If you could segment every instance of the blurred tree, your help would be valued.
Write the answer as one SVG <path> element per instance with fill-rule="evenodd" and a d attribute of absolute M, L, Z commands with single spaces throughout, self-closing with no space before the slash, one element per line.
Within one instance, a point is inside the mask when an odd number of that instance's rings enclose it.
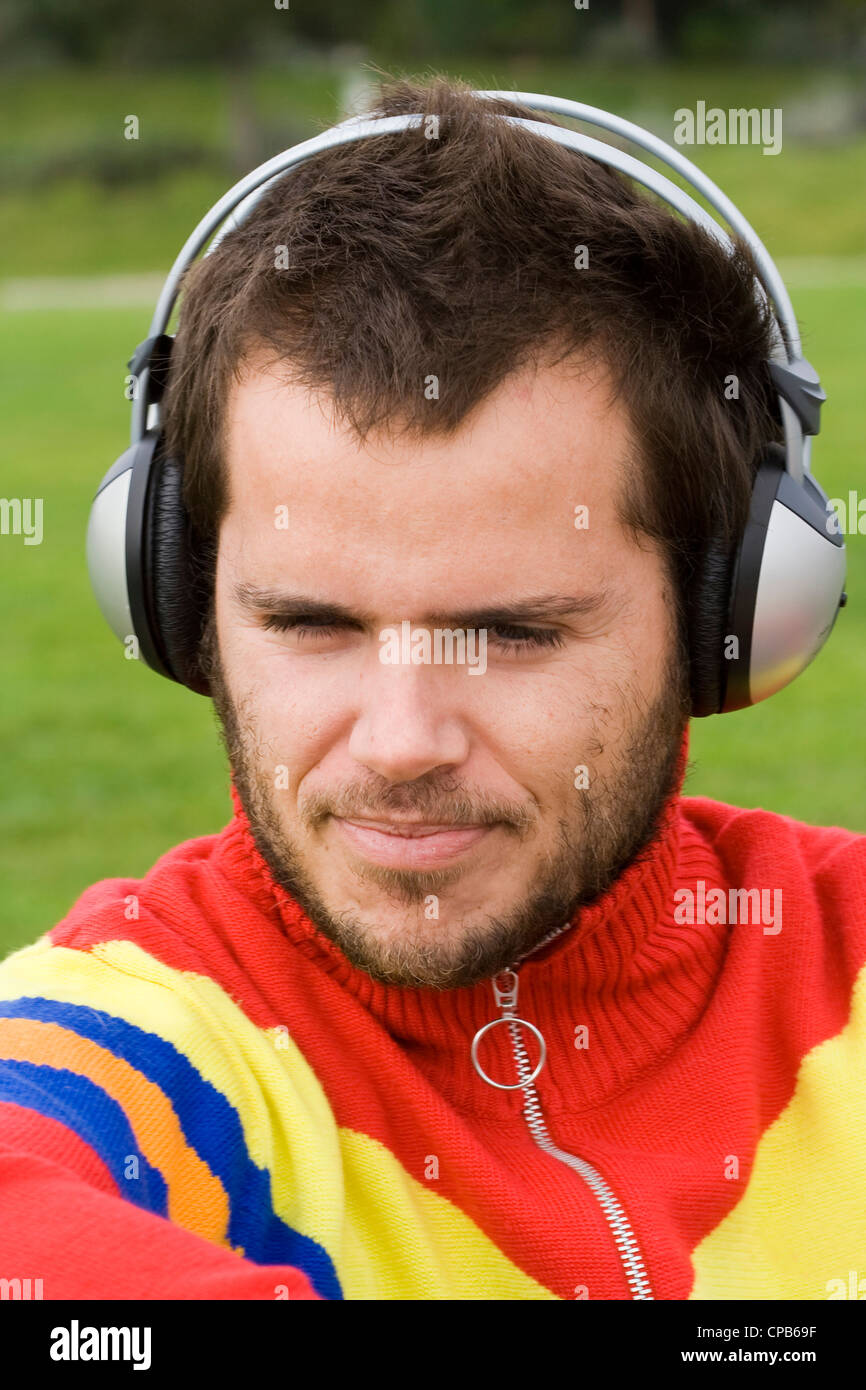
<path fill-rule="evenodd" d="M 659 31 L 656 4 L 656 0 L 623 0 L 623 16 L 626 28 L 631 32 L 637 45 L 646 53 L 654 53 L 659 48 Z"/>
<path fill-rule="evenodd" d="M 604 30 L 621 36 L 623 50 L 687 57 L 714 48 L 765 57 L 761 38 L 769 23 L 782 30 L 789 15 L 792 38 L 802 57 L 845 56 L 862 49 L 864 0 L 771 0 L 591 0 L 579 13 L 569 0 L 410 0 L 367 0 L 363 7 L 347 0 L 211 0 L 205 5 L 152 0 L 138 6 L 117 0 L 0 0 L 0 61 L 6 65 L 46 56 L 71 62 L 204 63 L 238 67 L 302 46 L 329 49 L 349 44 L 366 46 L 380 56 L 424 61 L 463 53 L 495 57 L 502 54 L 560 56 L 581 51 L 594 34 Z M 616 41 L 606 48 L 615 56 Z"/>

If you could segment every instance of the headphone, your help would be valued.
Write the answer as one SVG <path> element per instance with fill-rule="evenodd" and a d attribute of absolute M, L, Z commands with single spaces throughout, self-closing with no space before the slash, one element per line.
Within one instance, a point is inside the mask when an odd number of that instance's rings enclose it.
<path fill-rule="evenodd" d="M 777 396 L 786 444 L 767 443 L 758 461 L 747 521 L 733 554 L 718 541 L 712 542 L 690 588 L 689 649 L 693 716 L 734 711 L 762 701 L 795 679 L 823 646 L 845 601 L 845 549 L 834 510 L 809 469 L 811 436 L 819 432 L 820 407 L 826 398 L 814 368 L 803 357 L 793 307 L 778 269 L 749 223 L 716 185 L 678 151 L 648 131 L 612 113 L 559 97 L 520 92 L 480 91 L 474 96 L 520 103 L 528 109 L 570 117 L 639 146 L 681 176 L 750 247 L 756 267 L 756 294 L 773 308 L 773 345 L 768 367 Z M 189 520 L 183 505 L 183 461 L 166 456 L 160 426 L 160 400 L 166 384 L 173 338 L 166 332 L 185 271 L 206 245 L 210 255 L 226 233 L 246 220 L 268 187 L 288 170 L 332 147 L 421 126 L 424 114 L 383 117 L 355 116 L 275 156 L 235 184 L 205 215 L 180 251 L 160 294 L 147 336 L 129 362 L 133 383 L 131 444 L 103 478 L 92 505 L 87 532 L 87 564 L 97 602 L 112 631 L 151 669 L 205 696 L 210 692 L 196 660 L 205 614 Z M 556 124 L 496 113 L 496 117 L 582 153 L 631 177 L 732 250 L 731 236 L 692 196 L 659 172 L 612 144 Z"/>

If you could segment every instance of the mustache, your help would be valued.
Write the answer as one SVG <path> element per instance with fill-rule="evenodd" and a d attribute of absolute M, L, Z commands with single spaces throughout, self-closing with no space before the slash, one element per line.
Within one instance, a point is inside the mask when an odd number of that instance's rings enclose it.
<path fill-rule="evenodd" d="M 384 787 L 375 797 L 368 789 L 341 789 L 339 793 L 314 792 L 298 806 L 302 821 L 314 830 L 331 817 L 346 819 L 388 819 L 388 813 L 409 814 L 430 825 L 448 824 L 457 827 L 501 824 L 521 836 L 525 835 L 535 823 L 536 816 L 525 804 L 498 799 L 461 789 L 457 795 L 445 793 L 441 787 L 424 787 L 419 783 L 401 784 Z"/>

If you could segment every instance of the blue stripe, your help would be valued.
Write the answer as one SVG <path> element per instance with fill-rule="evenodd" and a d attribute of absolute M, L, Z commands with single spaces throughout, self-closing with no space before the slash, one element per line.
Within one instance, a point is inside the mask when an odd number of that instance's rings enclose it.
<path fill-rule="evenodd" d="M 162 1174 L 147 1161 L 140 1149 L 122 1107 L 98 1085 L 89 1079 L 66 1069 L 13 1059 L 0 1059 L 0 1099 L 34 1110 L 46 1117 L 59 1121 L 85 1141 L 96 1152 L 110 1172 L 123 1196 L 139 1207 L 162 1216 L 167 1216 L 167 1187 Z M 138 1177 L 127 1176 L 129 1158 L 134 1156 L 137 1160 Z"/>
<path fill-rule="evenodd" d="M 321 1245 L 291 1228 L 274 1213 L 269 1172 L 258 1167 L 249 1156 L 239 1116 L 226 1097 L 201 1075 L 186 1056 L 165 1039 L 96 1008 L 63 1003 L 43 998 L 25 998 L 0 1002 L 0 1017 L 20 1017 L 58 1024 L 110 1050 L 160 1087 L 174 1108 L 188 1142 L 223 1184 L 230 1201 L 228 1236 L 233 1246 L 243 1248 L 246 1258 L 261 1264 L 288 1264 L 303 1270 L 321 1297 L 341 1301 L 343 1294 L 331 1258 Z M 71 1127 L 83 1133 L 77 1120 Z"/>

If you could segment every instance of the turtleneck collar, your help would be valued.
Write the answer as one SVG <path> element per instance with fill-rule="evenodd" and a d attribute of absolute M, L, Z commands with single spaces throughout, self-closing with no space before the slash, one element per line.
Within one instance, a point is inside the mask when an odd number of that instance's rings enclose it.
<path fill-rule="evenodd" d="M 675 889 L 703 878 L 708 886 L 726 886 L 717 856 L 684 815 L 680 796 L 688 759 L 689 728 L 685 728 L 674 789 L 663 809 L 656 834 L 602 896 L 578 910 L 560 932 L 529 953 L 518 965 L 518 1014 L 539 1026 L 550 1050 L 565 1047 L 573 1064 L 561 1069 L 561 1087 L 546 1082 L 547 1105 L 586 1109 L 623 1090 L 670 1051 L 691 1030 L 709 1000 L 725 949 L 727 928 L 675 924 Z M 475 1031 L 499 1015 L 490 981 L 446 991 L 381 984 L 350 963 L 340 950 L 318 931 L 294 899 L 276 884 L 256 845 L 236 790 L 232 785 L 235 815 L 220 837 L 220 864 L 268 916 L 277 920 L 289 941 L 358 1002 L 429 1073 L 435 1073 L 454 1102 L 478 1110 L 481 1091 L 500 1111 L 505 1097 L 519 1108 L 515 1092 L 497 1091 L 481 1082 L 466 1058 Z M 487 1073 L 508 1083 L 516 1079 L 506 1028 L 488 1033 L 483 1064 Z M 577 1028 L 584 1028 L 585 1047 L 575 1052 Z"/>

